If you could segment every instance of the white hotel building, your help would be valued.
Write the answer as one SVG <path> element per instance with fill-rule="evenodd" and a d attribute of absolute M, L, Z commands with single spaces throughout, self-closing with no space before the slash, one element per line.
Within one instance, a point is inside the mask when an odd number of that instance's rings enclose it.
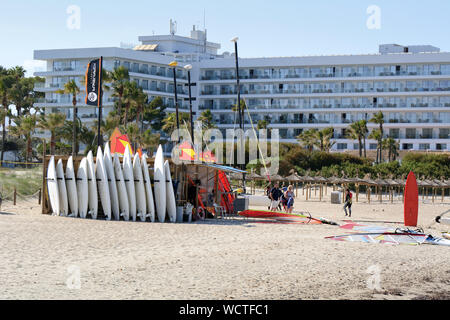
<path fill-rule="evenodd" d="M 296 138 L 304 129 L 334 127 L 335 150 L 358 150 L 357 142 L 346 139 L 345 131 L 352 122 L 369 118 L 381 110 L 385 116 L 385 134 L 399 140 L 402 150 L 450 150 L 450 53 L 441 53 L 438 47 L 418 46 L 381 45 L 379 54 L 265 58 L 239 59 L 242 97 L 246 99 L 254 125 L 260 120 L 268 120 L 270 128 L 279 129 L 282 142 L 297 142 Z M 71 98 L 56 93 L 69 79 L 74 79 L 79 83 L 84 76 L 87 64 L 90 60 L 103 56 L 105 68 L 109 70 L 121 65 L 129 69 L 131 79 L 139 84 L 150 97 L 161 96 L 169 107 L 168 112 L 174 112 L 173 73 L 168 64 L 175 59 L 179 62 L 178 81 L 179 104 L 181 112 L 188 112 L 187 77 L 182 67 L 187 64 L 192 64 L 192 81 L 198 85 L 192 88 L 194 111 L 198 117 L 203 110 L 211 109 L 220 130 L 232 129 L 238 126 L 236 114 L 231 110 L 236 101 L 235 57 L 229 53 L 219 54 L 220 44 L 207 42 L 205 32 L 193 29 L 189 38 L 174 35 L 138 37 L 142 44 L 132 49 L 116 48 L 103 48 L 44 50 L 35 51 L 34 59 L 47 61 L 47 70 L 34 75 L 47 78 L 45 85 L 35 89 L 46 93 L 46 98 L 38 103 L 38 107 L 46 107 L 46 112 L 63 111 L 71 118 Z M 79 115 L 83 121 L 93 122 L 97 116 L 97 110 L 84 104 L 84 90 L 79 97 Z M 113 108 L 114 102 L 109 93 L 105 93 L 104 104 L 105 114 Z M 367 140 L 368 150 L 376 148 L 376 142 Z M 250 128 L 250 122 L 246 113 L 246 128 Z M 377 125 L 371 123 L 368 129 L 373 130 Z"/>

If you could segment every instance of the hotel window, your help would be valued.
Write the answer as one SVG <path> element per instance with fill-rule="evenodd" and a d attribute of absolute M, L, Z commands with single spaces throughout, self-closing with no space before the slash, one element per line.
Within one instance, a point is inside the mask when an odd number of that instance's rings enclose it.
<path fill-rule="evenodd" d="M 114 63 L 114 69 L 115 69 L 119 68 L 121 64 L 120 60 L 115 60 Z"/>
<path fill-rule="evenodd" d="M 432 139 L 433 137 L 433 129 L 428 128 L 424 128 L 422 131 L 422 133 L 421 138 L 424 139 Z"/>
<path fill-rule="evenodd" d="M 144 90 L 148 90 L 148 80 L 142 80 L 141 82 L 141 86 Z"/>
<path fill-rule="evenodd" d="M 139 73 L 147 74 L 149 73 L 149 69 L 147 64 L 143 64 L 143 66 L 142 64 L 139 71 L 141 72 Z"/>
<path fill-rule="evenodd" d="M 450 107 L 450 97 L 440 97 L 439 100 L 439 106 L 442 107 Z"/>
<path fill-rule="evenodd" d="M 443 80 L 445 81 L 440 81 L 439 84 L 439 89 L 443 91 L 450 91 L 450 81 L 448 80 Z"/>
<path fill-rule="evenodd" d="M 390 129 L 389 132 L 389 137 L 395 139 L 399 139 L 400 137 L 400 130 L 398 129 Z"/>
<path fill-rule="evenodd" d="M 439 139 L 449 139 L 450 137 L 450 129 L 446 128 L 442 128 L 440 129 L 439 130 Z"/>
<path fill-rule="evenodd" d="M 346 150 L 348 145 L 345 143 L 338 143 L 337 145 L 337 149 L 340 150 Z"/>
<path fill-rule="evenodd" d="M 418 69 L 416 65 L 408 65 L 407 67 L 407 71 L 408 75 L 417 75 L 418 73 Z"/>
<path fill-rule="evenodd" d="M 441 74 L 446 75 L 450 75 L 450 64 L 444 64 L 446 65 L 442 65 L 440 66 L 441 72 Z"/>
<path fill-rule="evenodd" d="M 413 144 L 403 144 L 403 145 L 402 149 L 405 150 L 412 150 L 413 148 Z"/>
<path fill-rule="evenodd" d="M 130 62 L 126 61 L 125 62 L 124 60 L 123 65 L 127 70 L 130 70 Z"/>
<path fill-rule="evenodd" d="M 430 144 L 419 144 L 419 150 L 430 150 L 431 148 Z"/>
<path fill-rule="evenodd" d="M 447 150 L 447 144 L 436 144 L 436 150 L 440 151 Z"/>
<path fill-rule="evenodd" d="M 406 139 L 416 139 L 416 129 L 412 128 L 407 128 L 406 131 Z"/>

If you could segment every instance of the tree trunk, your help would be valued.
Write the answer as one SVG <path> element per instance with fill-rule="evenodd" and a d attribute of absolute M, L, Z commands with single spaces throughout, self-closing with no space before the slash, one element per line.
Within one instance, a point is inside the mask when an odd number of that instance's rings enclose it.
<path fill-rule="evenodd" d="M 26 162 L 31 162 L 30 155 L 32 151 L 31 140 L 31 133 L 27 138 L 27 143 Z M 27 163 L 26 167 L 28 168 L 29 165 Z"/>
<path fill-rule="evenodd" d="M 366 141 L 366 137 L 365 135 L 363 141 L 364 139 L 364 157 L 367 158 L 367 152 Z"/>
<path fill-rule="evenodd" d="M 126 126 L 128 122 L 128 112 L 129 104 L 127 104 L 125 108 L 125 115 L 124 122 L 124 126 Z"/>
<path fill-rule="evenodd" d="M 73 139 L 72 154 L 74 158 L 75 158 L 78 152 L 77 147 L 77 108 L 75 103 L 74 105 L 73 124 Z"/>
<path fill-rule="evenodd" d="M 6 140 L 6 114 L 5 112 L 5 117 L 1 120 L 3 120 L 2 125 L 2 151 L 0 161 L 0 168 L 3 164 L 4 156 Z M 7 107 L 7 103 L 6 96 L 3 96 L 3 98 L 2 103 L 5 110 L 7 113 L 8 108 Z"/>
<path fill-rule="evenodd" d="M 362 141 L 361 137 L 358 138 L 359 146 L 359 156 L 362 157 Z"/>
<path fill-rule="evenodd" d="M 53 131 L 51 132 L 50 149 L 50 153 L 51 155 L 55 155 L 55 135 Z"/>

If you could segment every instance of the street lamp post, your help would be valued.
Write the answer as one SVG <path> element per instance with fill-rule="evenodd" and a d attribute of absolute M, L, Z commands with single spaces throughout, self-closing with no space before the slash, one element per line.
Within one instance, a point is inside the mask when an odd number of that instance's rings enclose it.
<path fill-rule="evenodd" d="M 191 128 L 190 128 L 193 147 L 195 146 L 194 133 L 194 124 L 193 117 L 192 102 L 192 98 L 191 85 L 192 87 L 191 80 L 191 75 L 192 65 L 189 64 L 185 66 L 184 69 L 187 70 L 188 80 L 188 91 L 189 97 L 190 117 L 190 124 Z"/>
<path fill-rule="evenodd" d="M 241 96 L 240 85 L 239 64 L 238 49 L 238 45 L 237 43 L 239 39 L 238 37 L 234 37 L 230 42 L 234 42 L 235 48 L 235 58 L 236 70 L 237 92 L 237 102 L 239 115 L 240 129 L 242 130 L 243 134 L 241 138 L 241 148 L 244 148 L 244 153 L 245 155 L 244 139 L 245 135 L 244 130 L 245 126 L 244 115 L 244 107 L 241 108 Z M 245 194 L 246 192 L 246 175 L 244 172 L 243 177 L 243 188 Z M 242 164 L 241 167 L 242 170 L 245 171 L 245 164 Z"/>
<path fill-rule="evenodd" d="M 239 39 L 238 37 L 234 37 L 230 42 L 234 42 L 235 48 L 235 57 L 236 71 L 237 91 L 237 104 L 239 115 L 239 119 L 240 129 L 244 130 L 244 113 L 242 109 L 241 111 L 240 83 L 239 69 L 238 50 L 238 45 L 237 43 Z"/>
<path fill-rule="evenodd" d="M 179 64 L 175 61 L 172 62 L 168 65 L 173 68 L 174 86 L 175 107 L 176 111 L 176 122 L 178 137 L 178 142 L 180 142 L 180 137 L 179 128 L 180 130 L 179 123 L 179 109 L 178 104 L 177 85 L 176 72 L 176 68 L 178 65 Z"/>

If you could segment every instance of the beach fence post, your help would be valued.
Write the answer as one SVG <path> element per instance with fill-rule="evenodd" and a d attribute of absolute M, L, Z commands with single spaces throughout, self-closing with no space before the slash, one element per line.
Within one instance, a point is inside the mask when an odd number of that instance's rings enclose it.
<path fill-rule="evenodd" d="M 16 187 L 14 187 L 13 203 L 14 206 L 16 206 L 17 192 Z"/>
<path fill-rule="evenodd" d="M 38 202 L 39 205 L 41 205 L 41 199 L 42 189 L 40 187 L 39 191 Z"/>

